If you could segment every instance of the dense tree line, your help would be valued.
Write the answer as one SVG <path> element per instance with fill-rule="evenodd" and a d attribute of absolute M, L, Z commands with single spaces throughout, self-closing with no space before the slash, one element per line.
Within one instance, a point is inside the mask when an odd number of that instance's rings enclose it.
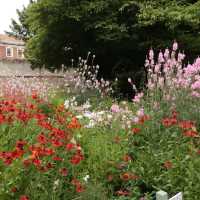
<path fill-rule="evenodd" d="M 143 70 L 144 60 L 148 49 L 152 46 L 159 49 L 170 45 L 175 38 L 189 54 L 195 56 L 199 54 L 200 50 L 200 0 L 102 0 L 31 0 L 29 6 L 18 12 L 20 24 L 13 20 L 11 25 L 12 31 L 10 34 L 20 37 L 27 41 L 27 48 L 26 53 L 27 59 L 31 62 L 33 67 L 45 67 L 51 70 L 56 68 L 60 68 L 61 64 L 70 65 L 71 58 L 75 58 L 86 55 L 89 50 L 96 55 L 96 61 L 101 67 L 101 72 L 104 76 L 111 77 L 117 76 L 122 79 L 126 79 L 129 75 L 140 81 Z"/>

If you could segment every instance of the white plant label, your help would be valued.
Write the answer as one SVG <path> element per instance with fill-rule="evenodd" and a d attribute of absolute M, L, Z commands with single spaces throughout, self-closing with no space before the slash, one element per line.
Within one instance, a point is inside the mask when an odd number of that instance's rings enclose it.
<path fill-rule="evenodd" d="M 183 200 L 183 196 L 181 192 L 177 194 L 173 197 L 168 200 Z"/>

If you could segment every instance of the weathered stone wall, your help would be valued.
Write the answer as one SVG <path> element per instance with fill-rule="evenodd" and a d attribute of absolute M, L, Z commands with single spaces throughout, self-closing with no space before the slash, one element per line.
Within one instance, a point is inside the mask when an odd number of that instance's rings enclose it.
<path fill-rule="evenodd" d="M 43 75 L 52 75 L 52 73 L 51 73 L 46 70 L 41 70 L 41 74 L 39 70 L 39 69 L 32 70 L 29 63 L 28 62 L 24 62 L 20 63 L 8 61 L 0 61 L 0 76 L 10 76 L 15 75 L 24 76 L 28 75 L 32 76 Z"/>

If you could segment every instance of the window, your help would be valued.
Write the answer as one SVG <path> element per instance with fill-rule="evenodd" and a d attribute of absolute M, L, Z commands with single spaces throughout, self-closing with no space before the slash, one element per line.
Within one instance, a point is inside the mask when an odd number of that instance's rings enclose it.
<path fill-rule="evenodd" d="M 13 57 L 13 48 L 9 47 L 6 47 L 6 57 Z"/>
<path fill-rule="evenodd" d="M 24 49 L 18 48 L 17 50 L 17 54 L 18 58 L 24 58 Z"/>

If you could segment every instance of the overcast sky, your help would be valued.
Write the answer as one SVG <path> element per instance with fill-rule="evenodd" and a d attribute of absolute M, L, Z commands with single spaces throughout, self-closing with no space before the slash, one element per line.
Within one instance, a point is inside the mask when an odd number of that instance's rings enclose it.
<path fill-rule="evenodd" d="M 11 18 L 17 19 L 16 9 L 22 9 L 24 4 L 26 6 L 29 2 L 29 0 L 0 0 L 0 33 L 4 33 L 5 30 L 9 30 L 9 26 L 11 23 Z"/>

